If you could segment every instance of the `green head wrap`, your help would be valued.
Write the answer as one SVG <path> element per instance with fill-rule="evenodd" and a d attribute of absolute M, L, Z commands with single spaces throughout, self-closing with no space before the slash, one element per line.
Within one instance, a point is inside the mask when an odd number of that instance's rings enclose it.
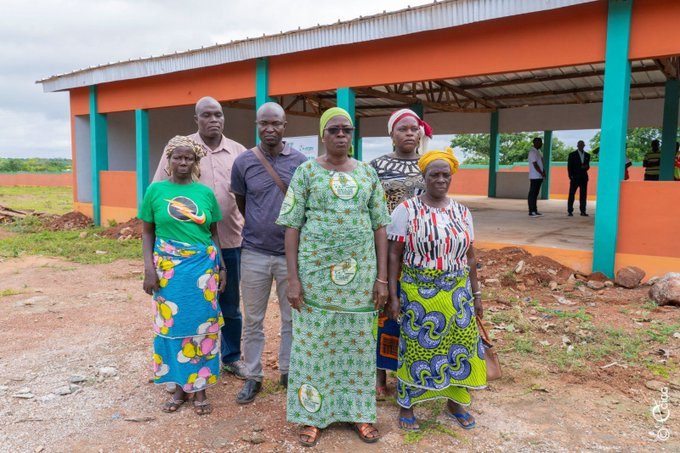
<path fill-rule="evenodd" d="M 328 122 L 329 122 L 331 118 L 338 116 L 342 116 L 348 119 L 351 125 L 353 126 L 353 122 L 352 118 L 349 113 L 345 110 L 339 107 L 332 107 L 324 112 L 320 120 L 320 136 L 323 137 L 324 131 Z M 354 151 L 353 146 L 351 143 L 348 152 L 351 157 Z"/>

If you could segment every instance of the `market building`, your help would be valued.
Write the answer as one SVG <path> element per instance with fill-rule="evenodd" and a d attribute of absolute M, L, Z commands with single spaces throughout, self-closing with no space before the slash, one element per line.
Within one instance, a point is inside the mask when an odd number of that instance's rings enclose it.
<path fill-rule="evenodd" d="M 498 167 L 499 132 L 543 131 L 548 144 L 553 130 L 602 129 L 596 194 L 597 202 L 591 258 L 592 270 L 612 275 L 619 266 L 636 265 L 653 274 L 680 269 L 679 215 L 680 185 L 671 181 L 678 122 L 680 40 L 677 36 L 680 2 L 673 0 L 515 0 L 449 0 L 334 24 L 264 36 L 173 54 L 107 64 L 39 80 L 46 92 L 69 91 L 70 99 L 75 209 L 92 216 L 97 224 L 134 217 L 166 140 L 178 133 L 194 133 L 193 105 L 201 96 L 210 95 L 223 103 L 226 118 L 225 135 L 250 147 L 255 143 L 254 113 L 257 106 L 271 99 L 281 103 L 288 115 L 287 135 L 315 135 L 322 110 L 338 104 L 354 114 L 360 137 L 384 136 L 388 114 L 407 105 L 421 112 L 438 133 L 491 133 L 491 156 L 489 168 L 478 174 L 461 172 L 459 180 L 486 178 L 486 192 L 489 197 L 501 197 L 510 177 Z M 623 181 L 626 127 L 663 127 L 661 181 Z M 354 147 L 361 158 L 361 140 Z"/>

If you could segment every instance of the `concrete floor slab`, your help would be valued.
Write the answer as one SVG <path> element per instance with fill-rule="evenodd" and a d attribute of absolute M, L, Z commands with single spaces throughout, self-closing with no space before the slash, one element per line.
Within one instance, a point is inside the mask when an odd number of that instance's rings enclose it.
<path fill-rule="evenodd" d="M 452 198 L 468 207 L 473 215 L 475 234 L 475 240 L 480 242 L 501 243 L 568 249 L 593 252 L 593 234 L 596 203 L 592 201 L 588 202 L 589 217 L 580 217 L 577 206 L 573 217 L 567 217 L 567 200 L 538 200 L 538 209 L 544 216 L 535 218 L 529 217 L 526 200 L 492 198 L 476 196 L 454 196 Z"/>

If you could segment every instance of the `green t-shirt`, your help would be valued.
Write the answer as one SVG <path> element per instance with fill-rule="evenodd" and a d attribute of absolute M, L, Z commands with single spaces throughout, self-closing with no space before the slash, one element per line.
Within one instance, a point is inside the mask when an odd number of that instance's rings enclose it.
<path fill-rule="evenodd" d="M 144 221 L 155 224 L 156 237 L 166 240 L 173 240 L 191 244 L 198 244 L 209 245 L 211 241 L 210 225 L 222 219 L 221 213 L 213 191 L 208 187 L 199 183 L 193 183 L 186 185 L 176 184 L 169 181 L 158 181 L 149 186 L 143 200 L 140 218 Z"/>

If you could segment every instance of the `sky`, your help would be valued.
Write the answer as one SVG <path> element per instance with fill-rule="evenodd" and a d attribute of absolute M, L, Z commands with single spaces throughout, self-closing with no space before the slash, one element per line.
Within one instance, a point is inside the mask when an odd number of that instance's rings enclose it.
<path fill-rule="evenodd" d="M 189 2 L 184 0 L 37 0 L 26 2 L 1 0 L 0 5 L 0 90 L 0 157 L 71 157 L 68 93 L 43 93 L 42 86 L 34 81 L 54 75 L 100 64 L 197 48 L 240 39 L 336 22 L 426 3 L 418 0 L 345 0 L 341 2 L 324 0 L 291 0 L 287 2 L 256 0 L 246 0 Z M 582 134 L 572 139 L 569 133 L 559 132 L 554 134 L 573 147 Z M 377 146 L 384 147 L 380 139 L 372 139 L 366 146 L 370 149 Z M 434 141 L 433 145 L 444 144 L 448 141 L 446 137 Z"/>

